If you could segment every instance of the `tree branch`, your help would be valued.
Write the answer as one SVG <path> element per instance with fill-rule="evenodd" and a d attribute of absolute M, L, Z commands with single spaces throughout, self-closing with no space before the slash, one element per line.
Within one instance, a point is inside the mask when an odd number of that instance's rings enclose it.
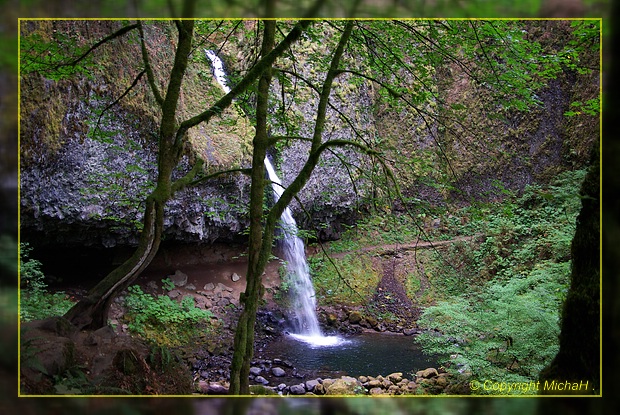
<path fill-rule="evenodd" d="M 139 81 L 145 72 L 144 70 L 139 73 L 132 83 L 117 99 L 110 104 L 105 107 L 100 114 L 95 125 L 93 132 L 96 132 L 99 128 L 100 123 L 101 119 L 106 112 L 112 107 L 122 100 L 135 86 Z"/>
<path fill-rule="evenodd" d="M 252 169 L 250 168 L 237 168 L 235 169 L 231 169 L 219 171 L 196 179 L 187 184 L 190 186 L 194 186 L 199 184 L 203 182 L 217 177 L 222 175 L 236 173 L 241 173 L 247 175 L 251 175 Z"/>
<path fill-rule="evenodd" d="M 208 122 L 211 117 L 220 113 L 226 108 L 231 105 L 233 99 L 246 90 L 262 73 L 266 68 L 272 65 L 275 61 L 283 52 L 287 48 L 300 37 L 302 33 L 312 22 L 311 20 L 300 20 L 289 33 L 286 38 L 279 43 L 271 52 L 266 55 L 254 66 L 250 70 L 242 80 L 225 95 L 207 110 L 181 123 L 177 131 L 175 141 L 175 145 L 179 145 L 187 131 L 191 128 L 203 122 Z"/>
<path fill-rule="evenodd" d="M 74 66 L 87 57 L 91 53 L 104 44 L 116 38 L 124 35 L 132 30 L 138 27 L 137 23 L 132 25 L 126 26 L 111 34 L 96 43 L 92 46 L 85 52 L 77 58 L 71 62 L 57 65 L 56 68 L 67 66 Z"/>
<path fill-rule="evenodd" d="M 142 24 L 141 20 L 137 23 L 139 31 L 141 43 L 141 49 L 143 61 L 145 69 L 147 75 L 148 83 L 159 106 L 162 107 L 164 100 L 158 88 L 148 54 L 146 46 L 144 33 Z"/>

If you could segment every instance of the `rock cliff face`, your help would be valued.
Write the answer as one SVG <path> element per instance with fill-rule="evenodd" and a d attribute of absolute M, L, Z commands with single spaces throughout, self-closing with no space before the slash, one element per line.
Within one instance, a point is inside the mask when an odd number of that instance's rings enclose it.
<path fill-rule="evenodd" d="M 20 193 L 22 240 L 41 245 L 110 247 L 136 244 L 144 198 L 156 177 L 157 151 L 156 141 L 157 111 L 146 86 L 101 116 L 102 109 L 120 94 L 133 78 L 118 67 L 129 64 L 137 43 L 126 42 L 118 45 L 114 61 L 108 61 L 101 71 L 77 80 L 54 81 L 35 75 L 25 75 L 22 81 L 22 105 Z M 452 184 L 471 197 L 477 197 L 493 190 L 497 179 L 516 191 L 550 171 L 585 163 L 588 145 L 581 145 L 579 154 L 572 152 L 574 142 L 593 141 L 598 131 L 598 123 L 573 125 L 561 116 L 575 97 L 588 95 L 597 83 L 594 75 L 589 86 L 561 78 L 540 94 L 543 104 L 540 111 L 494 126 L 501 142 L 497 147 L 511 158 L 472 169 L 480 159 L 472 158 L 448 137 L 442 137 L 436 125 L 426 129 L 420 128 L 421 122 L 412 112 L 395 112 L 378 102 L 378 95 L 371 82 L 351 85 L 344 76 L 335 87 L 337 97 L 329 111 L 325 139 L 349 139 L 358 132 L 342 118 L 354 120 L 357 129 L 370 137 L 427 163 L 435 163 L 439 151 L 433 133 L 437 136 L 447 155 L 452 158 Z M 301 228 L 315 230 L 320 239 L 338 239 L 344 224 L 350 224 L 378 190 L 368 173 L 378 166 L 349 148 L 336 148 L 324 156 L 292 209 Z M 168 241 L 196 243 L 242 241 L 248 225 L 249 180 L 239 173 L 204 182 L 178 193 L 167 205 L 165 237 Z M 196 154 L 205 160 L 209 171 L 249 166 L 252 132 L 251 121 L 237 108 L 232 108 L 230 114 L 223 114 L 221 122 L 192 130 L 179 175 L 192 167 Z M 182 100 L 182 115 L 193 114 L 205 105 L 205 97 L 222 96 L 204 58 L 197 59 L 186 79 L 188 93 Z M 424 172 L 448 171 L 445 163 L 419 172 L 420 161 L 408 166 L 392 166 L 406 175 L 402 184 L 405 195 L 438 204 L 454 196 L 431 185 Z M 271 154 L 284 184 L 289 184 L 304 164 L 309 144 L 299 139 L 276 146 Z M 313 93 L 289 107 L 297 116 L 299 130 L 310 137 L 317 103 Z M 172 29 L 163 25 L 148 28 L 147 35 L 158 41 L 159 50 L 153 55 L 164 68 L 173 50 Z M 464 105 L 476 102 L 475 90 L 454 82 L 461 75 L 448 72 L 442 74 L 445 94 L 472 96 Z M 103 22 L 100 28 L 93 23 L 70 26 L 77 33 L 108 33 L 115 22 Z M 253 55 L 241 49 L 236 58 L 227 58 L 232 71 L 245 69 L 240 57 Z M 272 134 L 285 133 L 276 127 Z M 479 137 L 464 137 L 475 142 Z M 273 89 L 280 88 L 276 78 Z M 30 29 L 52 31 L 43 27 Z"/>

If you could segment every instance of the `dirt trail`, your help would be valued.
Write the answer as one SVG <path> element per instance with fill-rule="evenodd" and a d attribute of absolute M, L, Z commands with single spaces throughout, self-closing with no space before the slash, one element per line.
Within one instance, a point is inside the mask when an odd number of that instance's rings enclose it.
<path fill-rule="evenodd" d="M 474 235 L 472 236 L 459 236 L 448 240 L 428 241 L 419 241 L 410 243 L 398 244 L 387 244 L 367 246 L 354 250 L 332 254 L 329 255 L 333 258 L 341 258 L 349 254 L 356 253 L 375 252 L 376 250 L 379 255 L 392 255 L 401 252 L 405 252 L 418 249 L 434 248 L 449 245 L 458 242 L 474 242 L 476 238 L 481 235 Z"/>

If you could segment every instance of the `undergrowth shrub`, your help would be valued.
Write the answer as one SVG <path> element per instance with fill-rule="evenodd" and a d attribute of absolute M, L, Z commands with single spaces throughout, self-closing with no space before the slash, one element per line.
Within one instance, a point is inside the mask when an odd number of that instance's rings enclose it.
<path fill-rule="evenodd" d="M 45 280 L 45 275 L 42 270 L 42 266 L 41 262 L 35 259 L 29 258 L 32 248 L 26 243 L 21 243 L 20 248 L 20 317 L 22 321 L 27 321 L 44 319 L 50 317 L 64 315 L 75 303 L 63 292 L 52 292 L 48 291 L 48 285 Z"/>
<path fill-rule="evenodd" d="M 466 373 L 481 381 L 528 382 L 536 379 L 541 369 L 548 364 L 558 351 L 559 319 L 559 310 L 568 287 L 570 262 L 557 263 L 543 262 L 528 273 L 513 276 L 509 281 L 495 281 L 489 284 L 484 292 L 471 296 L 463 295 L 427 308 L 418 323 L 422 327 L 432 330 L 417 337 L 425 352 L 443 356 L 445 366 L 454 373 Z"/>
<path fill-rule="evenodd" d="M 128 288 L 128 293 L 125 298 L 125 304 L 127 308 L 126 318 L 128 322 L 128 329 L 133 332 L 159 345 L 168 346 L 177 346 L 185 344 L 202 333 L 211 329 L 210 319 L 214 316 L 211 312 L 196 307 L 194 298 L 190 296 L 184 297 L 180 303 L 165 295 L 154 296 L 143 292 L 139 286 L 133 285 Z"/>
<path fill-rule="evenodd" d="M 537 185 L 528 186 L 521 195 L 484 208 L 483 215 L 475 216 L 466 225 L 468 233 L 476 230 L 484 235 L 478 246 L 464 247 L 456 244 L 426 265 L 435 276 L 431 281 L 438 296 L 436 304 L 425 309 L 418 323 L 420 327 L 430 330 L 416 338 L 425 352 L 443 356 L 444 365 L 456 375 L 465 374 L 482 381 L 525 382 L 536 380 L 541 369 L 547 365 L 558 351 L 559 319 L 561 307 L 569 285 L 570 269 L 570 247 L 580 206 L 578 191 L 584 176 L 584 170 L 559 174 L 550 186 L 544 187 Z M 492 393 L 481 389 L 479 393 Z"/>

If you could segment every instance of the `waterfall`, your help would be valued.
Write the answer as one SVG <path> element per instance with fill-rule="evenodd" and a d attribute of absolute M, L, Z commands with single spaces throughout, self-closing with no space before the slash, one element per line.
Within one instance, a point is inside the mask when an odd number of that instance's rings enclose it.
<path fill-rule="evenodd" d="M 305 255 L 305 249 L 303 241 L 297 235 L 297 225 L 288 206 L 284 211 L 280 219 L 283 236 L 282 250 L 287 270 L 287 275 L 291 283 L 290 292 L 293 306 L 295 311 L 294 330 L 291 336 L 299 340 L 309 343 L 314 346 L 330 346 L 342 344 L 345 340 L 337 336 L 324 336 L 320 329 L 316 313 L 316 306 L 315 293 Z M 230 92 L 222 62 L 215 52 L 209 50 L 205 50 L 206 55 L 213 65 L 214 76 L 226 93 Z M 267 156 L 264 161 L 268 176 L 272 183 L 275 201 L 279 200 L 284 188 Z"/>

